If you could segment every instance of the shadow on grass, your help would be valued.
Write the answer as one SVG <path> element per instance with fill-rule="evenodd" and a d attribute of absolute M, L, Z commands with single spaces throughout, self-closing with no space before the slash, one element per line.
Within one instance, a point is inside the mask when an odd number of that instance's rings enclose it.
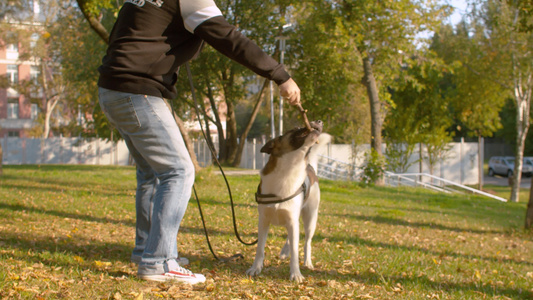
<path fill-rule="evenodd" d="M 325 236 L 321 234 L 316 234 L 313 240 L 317 243 L 325 239 L 328 241 L 335 243 L 343 242 L 343 243 L 356 245 L 395 250 L 399 249 L 411 252 L 421 252 L 436 256 L 447 256 L 466 259 L 476 259 L 484 261 L 497 262 L 505 262 L 518 264 L 531 265 L 533 266 L 533 262 L 528 261 L 494 257 L 469 254 L 462 254 L 446 250 L 444 251 L 436 251 L 425 248 L 414 246 L 407 246 L 396 244 L 392 244 L 380 242 L 376 242 L 356 237 L 344 238 L 333 236 Z"/>
<path fill-rule="evenodd" d="M 28 233 L 18 234 L 8 233 L 4 231 L 0 240 L 8 245 L 3 245 L 3 248 L 11 248 L 20 250 L 19 254 L 10 257 L 35 263 L 42 263 L 50 266 L 73 267 L 81 266 L 91 268 L 91 262 L 95 260 L 100 261 L 117 261 L 128 262 L 134 245 L 128 245 L 117 243 L 103 242 L 96 239 L 84 239 L 80 237 L 72 238 L 52 238 L 48 236 L 43 236 L 29 235 Z M 82 261 L 73 261 L 71 257 L 63 257 L 64 255 L 75 257 L 80 257 Z"/>
<path fill-rule="evenodd" d="M 135 221 L 119 220 L 112 219 L 103 217 L 97 217 L 93 216 L 67 212 L 63 211 L 55 210 L 40 208 L 18 204 L 14 204 L 0 203 L 0 209 L 15 211 L 23 211 L 31 213 L 41 214 L 45 214 L 58 217 L 65 218 L 76 219 L 85 221 L 89 221 L 103 223 L 119 224 L 133 227 L 135 225 Z"/>
<path fill-rule="evenodd" d="M 134 228 L 136 224 L 135 221 L 129 220 L 118 220 L 105 217 L 97 217 L 90 215 L 66 212 L 64 211 L 39 208 L 18 204 L 14 204 L 0 203 L 0 209 L 38 214 L 44 214 L 57 217 L 81 220 L 84 221 L 96 222 L 104 224 L 115 224 L 128 226 Z M 210 237 L 213 238 L 218 236 L 233 235 L 235 231 L 227 230 L 221 230 L 219 227 L 215 228 L 209 224 L 209 220 L 206 220 L 207 231 Z M 180 232 L 201 235 L 205 235 L 204 229 L 199 222 L 197 227 L 184 226 L 180 226 Z M 242 230 L 238 226 L 239 233 L 241 237 L 249 238 L 253 238 L 258 235 L 255 233 L 243 233 Z M 257 230 L 254 226 L 253 231 Z"/>
<path fill-rule="evenodd" d="M 51 180 L 43 178 L 37 178 L 26 176 L 4 176 L 4 179 L 8 179 L 14 181 L 22 181 L 30 183 L 31 187 L 25 184 L 2 183 L 2 188 L 10 189 L 18 189 L 22 190 L 30 188 L 35 192 L 39 191 L 46 192 L 52 192 L 61 193 L 66 191 L 75 192 L 81 192 L 92 193 L 96 195 L 114 196 L 119 197 L 124 197 L 130 195 L 123 189 L 115 190 L 103 189 L 104 183 L 103 183 L 96 188 L 94 185 L 86 185 L 88 186 L 81 185 L 73 186 L 73 182 L 72 179 L 65 178 L 64 180 L 55 179 Z"/>
<path fill-rule="evenodd" d="M 439 291 L 454 291 L 462 293 L 470 292 L 481 293 L 487 296 L 494 297 L 505 296 L 514 298 L 519 297 L 523 299 L 531 299 L 533 296 L 533 292 L 525 291 L 520 288 L 514 288 L 501 286 L 487 285 L 480 281 L 476 282 L 459 283 L 439 280 L 430 278 L 424 275 L 422 276 L 389 276 L 385 274 L 365 272 L 355 275 L 355 281 L 364 282 L 371 285 L 382 285 L 387 282 L 389 288 L 395 284 L 400 283 L 404 288 L 410 285 L 416 285 L 423 286 L 428 292 L 428 294 Z"/>
<path fill-rule="evenodd" d="M 479 234 L 501 234 L 505 231 L 491 230 L 482 230 L 466 228 L 454 227 L 433 223 L 425 222 L 413 222 L 395 218 L 383 216 L 371 216 L 348 214 L 328 214 L 326 215 L 342 218 L 355 219 L 363 221 L 368 221 L 379 224 L 384 224 L 420 228 L 427 228 L 441 230 L 445 231 L 474 233 Z M 402 210 L 400 207 L 398 210 Z"/>

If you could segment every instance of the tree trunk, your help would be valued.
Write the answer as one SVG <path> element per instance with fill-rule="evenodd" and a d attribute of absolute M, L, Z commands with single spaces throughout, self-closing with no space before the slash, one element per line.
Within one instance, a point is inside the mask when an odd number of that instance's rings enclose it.
<path fill-rule="evenodd" d="M 382 138 L 381 134 L 382 128 L 381 103 L 379 98 L 379 94 L 375 78 L 373 74 L 372 65 L 369 57 L 367 56 L 363 58 L 364 76 L 362 81 L 366 88 L 370 104 L 371 114 L 371 148 L 375 150 L 379 157 L 383 157 L 382 148 Z M 379 186 L 379 185 L 383 185 L 383 178 L 381 177 L 376 180 L 375 184 Z"/>
<path fill-rule="evenodd" d="M 217 127 L 217 131 L 219 144 L 219 154 L 218 152 L 219 164 L 221 158 L 226 158 L 226 138 L 224 134 L 224 131 L 217 106 L 215 101 L 210 82 L 206 82 L 207 89 L 207 97 L 210 103 L 211 108 L 213 112 L 215 120 L 215 126 Z M 207 115 L 206 118 L 207 120 Z"/>
<path fill-rule="evenodd" d="M 478 181 L 479 181 L 478 185 L 478 189 L 481 191 L 483 190 L 483 186 L 484 168 L 483 169 L 484 161 L 484 152 L 483 154 L 484 146 L 484 140 L 482 136 L 478 134 Z"/>
<path fill-rule="evenodd" d="M 50 99 L 45 99 L 46 103 L 45 102 L 46 107 L 44 125 L 43 135 L 42 137 L 46 139 L 48 138 L 50 133 L 51 127 L 50 125 L 51 117 L 53 111 L 58 102 L 59 102 L 60 98 L 57 94 L 56 96 L 54 96 Z"/>
<path fill-rule="evenodd" d="M 526 130 L 522 129 L 518 131 L 517 138 L 516 143 L 517 141 L 517 147 L 515 155 L 515 163 L 514 167 L 513 176 L 511 195 L 510 202 L 519 202 L 519 194 L 522 175 L 523 155 L 524 150 L 525 146 L 525 141 L 527 133 L 527 128 Z"/>
<path fill-rule="evenodd" d="M 530 190 L 529 201 L 527 207 L 525 223 L 525 228 L 528 229 L 533 229 L 533 177 L 532 180 Z"/>
<path fill-rule="evenodd" d="M 523 155 L 525 147 L 525 142 L 529 127 L 531 92 L 531 75 L 527 84 L 528 90 L 524 95 L 521 85 L 521 81 L 519 79 L 515 84 L 515 99 L 517 106 L 517 129 L 516 146 L 515 163 L 513 175 L 514 178 L 512 188 L 510 200 L 512 202 L 519 202 L 519 196 L 523 159 Z"/>
<path fill-rule="evenodd" d="M 91 14 L 86 6 L 86 0 L 77 0 L 78 5 L 83 14 L 85 18 L 88 22 L 90 26 L 100 37 L 107 45 L 109 42 L 109 34 L 105 28 L 101 23 L 95 16 Z"/>
<path fill-rule="evenodd" d="M 363 59 L 364 75 L 362 82 L 366 88 L 369 99 L 371 112 L 371 148 L 375 150 L 382 157 L 382 139 L 381 135 L 382 127 L 381 104 L 379 97 L 379 94 L 375 78 L 373 74 L 372 65 L 369 57 L 368 56 Z"/>
<path fill-rule="evenodd" d="M 1 143 L 0 146 L 0 176 L 3 175 L 3 151 Z"/>
<path fill-rule="evenodd" d="M 231 162 L 235 159 L 237 151 L 237 127 L 235 114 L 234 105 L 231 101 L 226 101 L 227 105 L 227 109 L 226 130 L 227 134 L 226 143 L 227 154 L 225 162 Z"/>
<path fill-rule="evenodd" d="M 247 136 L 253 125 L 261 106 L 263 98 L 262 96 L 263 92 L 270 81 L 266 78 L 262 87 L 257 97 L 256 103 L 253 110 L 249 120 L 240 138 L 239 144 L 235 158 L 232 163 L 232 167 L 237 167 L 241 164 L 242 154 Z"/>

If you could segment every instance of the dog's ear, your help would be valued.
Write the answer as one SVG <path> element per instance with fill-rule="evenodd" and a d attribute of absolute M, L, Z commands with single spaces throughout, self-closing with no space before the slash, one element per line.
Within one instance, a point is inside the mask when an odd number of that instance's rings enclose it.
<path fill-rule="evenodd" d="M 278 138 L 270 140 L 261 148 L 260 152 L 263 153 L 271 154 L 274 148 L 276 143 L 277 139 Z"/>

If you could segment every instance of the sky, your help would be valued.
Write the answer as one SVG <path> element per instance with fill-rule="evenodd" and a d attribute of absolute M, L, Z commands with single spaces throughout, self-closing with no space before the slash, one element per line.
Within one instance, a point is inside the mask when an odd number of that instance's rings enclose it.
<path fill-rule="evenodd" d="M 468 2 L 464 0 L 443 0 L 444 3 L 448 3 L 449 4 L 455 8 L 453 13 L 448 19 L 450 23 L 455 25 L 456 24 L 461 20 L 463 13 L 464 15 L 467 11 Z"/>

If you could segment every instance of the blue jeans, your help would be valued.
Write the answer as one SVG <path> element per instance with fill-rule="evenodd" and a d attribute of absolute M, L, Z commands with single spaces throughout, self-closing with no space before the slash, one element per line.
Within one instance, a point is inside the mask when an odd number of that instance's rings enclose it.
<path fill-rule="evenodd" d="M 136 214 L 136 237 L 133 255 L 142 256 L 140 265 L 147 265 L 162 264 L 168 260 L 177 258 L 177 236 L 180 224 L 185 213 L 190 197 L 195 174 L 194 166 L 177 125 L 164 99 L 158 97 L 120 92 L 106 89 L 99 87 L 99 96 L 100 106 L 111 124 L 116 127 L 124 139 L 137 167 Z"/>

